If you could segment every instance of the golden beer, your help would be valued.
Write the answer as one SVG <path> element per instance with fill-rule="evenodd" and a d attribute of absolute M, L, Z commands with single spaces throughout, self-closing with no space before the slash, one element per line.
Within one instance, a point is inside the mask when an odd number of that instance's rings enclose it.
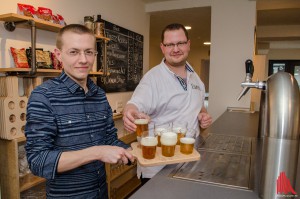
<path fill-rule="evenodd" d="M 155 134 L 158 138 L 158 145 L 156 145 L 160 147 L 161 145 L 160 138 L 161 140 L 161 135 L 162 133 L 167 131 L 167 129 L 165 128 L 155 128 Z"/>
<path fill-rule="evenodd" d="M 175 127 L 177 128 L 173 128 L 173 130 L 176 134 L 177 132 L 177 143 L 175 144 L 180 145 L 180 138 L 184 137 L 186 133 L 187 129 L 179 127 Z"/>
<path fill-rule="evenodd" d="M 180 139 L 180 152 L 184 154 L 188 154 L 187 155 L 192 153 L 194 148 L 195 139 L 193 138 L 184 137 Z"/>
<path fill-rule="evenodd" d="M 148 119 L 136 119 L 134 122 L 136 125 L 137 126 L 136 131 L 137 137 L 141 137 L 141 136 L 144 131 L 148 131 Z"/>
<path fill-rule="evenodd" d="M 175 152 L 175 149 L 177 141 L 177 134 L 173 132 L 166 132 L 161 135 L 161 140 L 160 138 L 161 143 L 162 153 L 163 156 L 170 157 L 174 156 Z"/>
<path fill-rule="evenodd" d="M 161 147 L 161 143 L 160 138 L 161 140 L 161 135 L 158 135 L 158 145 L 156 146 Z"/>
<path fill-rule="evenodd" d="M 156 147 L 158 143 L 158 142 L 156 137 L 143 137 L 141 140 L 141 142 L 143 158 L 148 159 L 154 159 L 155 157 L 156 151 Z"/>

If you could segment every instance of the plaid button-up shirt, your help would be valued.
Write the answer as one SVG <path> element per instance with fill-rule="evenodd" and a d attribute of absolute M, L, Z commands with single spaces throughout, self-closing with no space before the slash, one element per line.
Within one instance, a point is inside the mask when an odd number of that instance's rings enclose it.
<path fill-rule="evenodd" d="M 111 108 L 108 102 L 104 91 L 96 85 L 89 78 L 87 83 L 88 89 L 87 93 L 76 83 L 63 72 L 60 76 L 44 83 L 36 88 L 31 94 L 27 107 L 27 122 L 25 130 L 25 134 L 27 139 L 26 146 L 27 157 L 30 168 L 33 174 L 43 177 L 47 179 L 47 187 L 46 185 L 47 198 L 70 198 L 74 199 L 81 198 L 107 198 L 107 192 L 105 166 L 103 162 L 99 161 L 95 161 L 72 170 L 61 173 L 57 173 L 57 166 L 61 153 L 65 151 L 74 151 L 98 145 L 112 145 L 126 148 L 130 147 L 117 139 L 117 130 L 114 125 Z"/>

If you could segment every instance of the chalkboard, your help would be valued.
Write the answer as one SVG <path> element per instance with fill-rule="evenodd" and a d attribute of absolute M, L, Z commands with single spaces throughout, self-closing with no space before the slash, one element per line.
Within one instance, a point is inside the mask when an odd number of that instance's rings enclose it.
<path fill-rule="evenodd" d="M 141 79 L 143 74 L 143 35 L 139 34 L 116 25 L 107 21 L 104 21 L 104 28 L 106 37 L 111 38 L 107 45 L 107 61 L 108 71 L 110 75 L 106 77 L 98 77 L 97 84 L 107 92 L 120 92 L 133 91 L 136 87 Z M 97 70 L 101 69 L 103 66 L 103 52 L 104 46 L 103 42 L 97 42 L 97 50 L 101 55 L 97 57 Z"/>

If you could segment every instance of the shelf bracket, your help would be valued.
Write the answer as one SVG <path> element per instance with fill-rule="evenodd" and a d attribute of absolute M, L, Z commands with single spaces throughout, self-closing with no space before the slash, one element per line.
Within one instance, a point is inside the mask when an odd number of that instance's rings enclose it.
<path fill-rule="evenodd" d="M 23 20 L 21 21 L 17 21 L 9 22 L 11 21 L 7 22 L 9 21 L 4 22 L 4 27 L 7 31 L 12 32 L 16 29 L 17 25 L 21 24 L 25 24 L 27 25 L 31 23 L 29 22 L 34 20 Z"/>
<path fill-rule="evenodd" d="M 7 31 L 12 32 L 15 30 L 16 26 L 15 22 L 4 22 L 4 27 Z"/>
<path fill-rule="evenodd" d="M 31 62 L 31 72 L 30 70 L 29 75 L 35 75 L 37 70 L 36 65 L 36 30 L 35 21 L 31 20 L 28 20 L 28 22 L 31 28 L 31 53 L 32 57 Z"/>
<path fill-rule="evenodd" d="M 5 21 L 4 26 L 6 30 L 11 32 L 15 30 L 16 26 L 20 24 L 25 24 L 28 26 L 29 24 L 31 31 L 31 53 L 32 57 L 31 62 L 31 71 L 28 72 L 29 77 L 30 76 L 34 76 L 35 75 L 37 71 L 36 66 L 36 52 L 35 54 L 36 48 L 36 30 L 35 21 L 33 20 L 23 20 L 25 21 L 10 22 L 6 22 Z"/>

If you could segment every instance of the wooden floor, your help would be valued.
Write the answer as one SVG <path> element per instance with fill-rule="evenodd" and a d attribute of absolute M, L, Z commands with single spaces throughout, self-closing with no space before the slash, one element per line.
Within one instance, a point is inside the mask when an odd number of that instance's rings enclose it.
<path fill-rule="evenodd" d="M 21 195 L 21 199 L 46 199 L 46 194 L 45 183 L 46 182 L 42 183 L 41 184 L 30 189 L 22 192 Z"/>

